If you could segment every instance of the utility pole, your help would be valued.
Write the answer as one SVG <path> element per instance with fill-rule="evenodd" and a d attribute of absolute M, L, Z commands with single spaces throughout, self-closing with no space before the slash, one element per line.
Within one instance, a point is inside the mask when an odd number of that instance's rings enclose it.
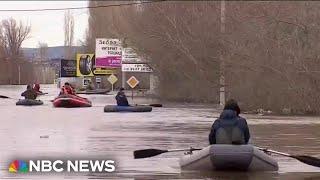
<path fill-rule="evenodd" d="M 224 52 L 222 51 L 221 50 L 220 59 L 220 86 L 219 101 L 221 106 L 224 106 L 225 104 L 225 64 L 223 56 Z M 222 38 L 225 33 L 225 2 L 226 1 L 222 0 L 220 6 L 221 13 L 220 20 L 221 26 L 220 24 L 221 29 L 220 30 L 221 36 Z"/>
<path fill-rule="evenodd" d="M 18 65 L 18 83 L 20 86 L 21 82 L 21 68 L 19 63 Z"/>
<path fill-rule="evenodd" d="M 122 82 L 121 80 L 122 84 L 121 86 L 124 88 L 125 88 L 126 82 L 126 72 L 122 71 L 122 67 L 121 66 L 121 71 L 122 75 L 121 73 Z M 127 38 L 128 37 L 124 37 L 122 41 L 122 57 L 123 59 L 123 54 L 124 48 L 128 47 L 127 46 L 126 42 Z"/>

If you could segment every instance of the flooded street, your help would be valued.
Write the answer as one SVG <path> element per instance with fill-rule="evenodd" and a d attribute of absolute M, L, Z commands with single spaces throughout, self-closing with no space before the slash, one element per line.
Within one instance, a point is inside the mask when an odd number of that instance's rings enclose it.
<path fill-rule="evenodd" d="M 90 179 L 94 178 L 109 179 L 231 179 L 320 179 L 320 169 L 306 165 L 296 160 L 280 156 L 274 156 L 279 162 L 279 173 L 242 173 L 220 172 L 211 173 L 203 172 L 181 172 L 178 162 L 183 153 L 165 153 L 155 157 L 137 160 L 133 159 L 133 150 L 149 148 L 170 149 L 188 148 L 191 146 L 197 148 L 206 147 L 208 143 L 208 135 L 213 121 L 219 114 L 218 110 L 208 106 L 200 105 L 164 104 L 164 108 L 155 108 L 149 113 L 103 113 L 103 107 L 107 104 L 114 104 L 114 95 L 82 95 L 92 101 L 94 107 L 88 108 L 75 108 L 69 109 L 53 107 L 50 101 L 57 95 L 59 90 L 53 85 L 42 85 L 42 91 L 50 93 L 39 98 L 45 102 L 43 106 L 32 107 L 16 106 L 15 103 L 25 86 L 0 86 L 0 95 L 8 96 L 13 99 L 0 99 L 1 124 L 0 129 L 0 157 L 1 179 Z M 261 147 L 267 147 L 279 151 L 294 154 L 305 154 L 320 157 L 320 117 L 298 117 L 274 116 L 242 115 L 247 118 L 251 133 L 251 143 Z M 90 174 L 86 173 L 70 174 L 9 174 L 8 169 L 9 164 L 13 159 L 32 158 L 41 158 L 82 158 L 115 159 L 117 164 L 116 172 L 109 174 Z M 133 103 L 150 103 L 151 100 L 136 99 Z"/>

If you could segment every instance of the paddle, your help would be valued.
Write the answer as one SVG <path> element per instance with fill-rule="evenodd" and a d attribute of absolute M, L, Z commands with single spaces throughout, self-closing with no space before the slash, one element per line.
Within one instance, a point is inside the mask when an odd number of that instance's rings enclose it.
<path fill-rule="evenodd" d="M 8 99 L 17 100 L 21 100 L 19 99 L 10 97 L 2 95 L 0 95 L 0 98 Z"/>
<path fill-rule="evenodd" d="M 319 167 L 320 167 L 320 159 L 315 157 L 304 155 L 292 155 L 285 153 L 272 150 L 265 148 L 256 147 L 258 148 L 258 149 L 263 151 L 285 156 L 293 158 L 298 160 L 299 161 L 312 166 Z"/>
<path fill-rule="evenodd" d="M 196 150 L 200 150 L 202 149 L 194 148 L 190 148 L 188 149 L 175 149 L 169 150 L 153 149 L 146 149 L 138 150 L 134 151 L 134 159 L 138 159 L 151 157 L 156 156 L 163 153 L 172 152 L 187 151 L 191 152 Z"/>
<path fill-rule="evenodd" d="M 146 106 L 159 107 L 163 107 L 163 105 L 161 104 L 134 104 L 137 106 Z"/>

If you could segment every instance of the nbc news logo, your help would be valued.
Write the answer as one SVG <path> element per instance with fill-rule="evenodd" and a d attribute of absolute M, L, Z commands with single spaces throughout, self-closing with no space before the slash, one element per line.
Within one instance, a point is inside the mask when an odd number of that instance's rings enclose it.
<path fill-rule="evenodd" d="M 9 172 L 14 173 L 20 172 L 21 173 L 25 173 L 29 171 L 27 163 L 25 161 L 15 160 L 10 164 L 9 168 Z"/>
<path fill-rule="evenodd" d="M 9 164 L 9 172 L 12 173 L 16 173 L 39 172 L 59 172 L 57 173 L 64 172 L 106 172 L 110 173 L 115 171 L 115 161 L 113 160 L 68 160 L 64 161 L 60 160 L 33 160 L 25 161 L 19 160 L 15 160 Z"/>

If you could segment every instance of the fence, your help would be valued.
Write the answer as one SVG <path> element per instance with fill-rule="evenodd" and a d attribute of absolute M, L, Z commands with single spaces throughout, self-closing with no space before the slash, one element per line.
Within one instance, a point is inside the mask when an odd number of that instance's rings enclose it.
<path fill-rule="evenodd" d="M 44 84 L 50 84 L 54 82 L 55 74 L 55 70 L 48 65 L 44 64 L 35 64 L 31 62 L 23 61 L 13 61 L 0 59 L 0 84 L 4 85 L 5 84 L 28 84 L 36 82 Z"/>

